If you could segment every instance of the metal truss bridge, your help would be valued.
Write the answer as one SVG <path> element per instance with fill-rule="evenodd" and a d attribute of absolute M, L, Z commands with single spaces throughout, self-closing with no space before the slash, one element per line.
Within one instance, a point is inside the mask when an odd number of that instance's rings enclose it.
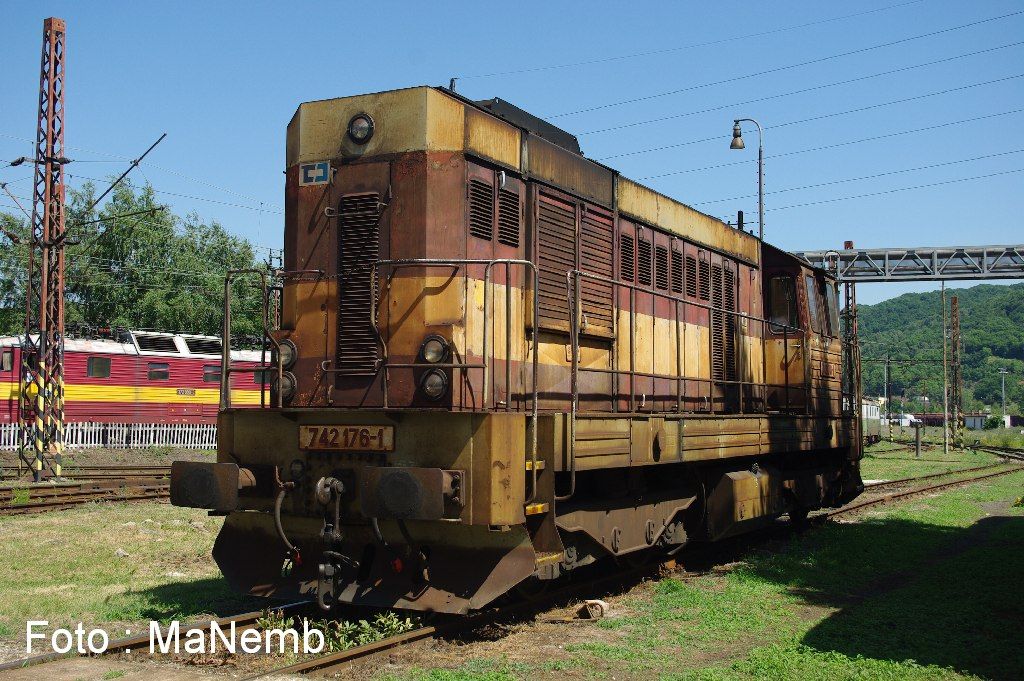
<path fill-rule="evenodd" d="M 813 265 L 836 273 L 841 282 L 879 282 L 1024 279 L 1024 244 L 1003 246 L 928 247 L 863 249 L 851 248 L 839 250 L 798 252 L 794 254 L 805 259 Z"/>

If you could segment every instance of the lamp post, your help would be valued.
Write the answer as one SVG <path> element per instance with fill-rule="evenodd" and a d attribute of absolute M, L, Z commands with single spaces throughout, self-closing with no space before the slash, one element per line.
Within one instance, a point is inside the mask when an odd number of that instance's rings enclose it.
<path fill-rule="evenodd" d="M 999 373 L 1001 377 L 1001 390 L 1002 410 L 1001 414 L 1002 418 L 1001 428 L 1006 426 L 1006 411 L 1005 388 L 1005 376 L 1010 372 L 1005 368 L 1000 368 Z"/>
<path fill-rule="evenodd" d="M 764 196 L 763 173 L 763 131 L 761 126 L 756 120 L 749 118 L 744 118 L 740 119 L 734 119 L 733 138 L 729 149 L 740 150 L 745 149 L 740 123 L 743 122 L 751 122 L 757 127 L 759 136 L 758 155 L 758 187 L 759 239 L 763 241 L 764 227 Z"/>

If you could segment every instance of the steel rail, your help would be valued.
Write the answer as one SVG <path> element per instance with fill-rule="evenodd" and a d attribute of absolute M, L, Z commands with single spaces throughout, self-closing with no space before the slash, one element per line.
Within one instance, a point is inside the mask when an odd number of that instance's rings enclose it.
<path fill-rule="evenodd" d="M 870 483 L 864 485 L 865 489 L 871 489 L 930 479 L 958 474 L 990 469 L 1006 465 L 1006 461 L 969 468 L 931 474 L 921 476 L 911 477 L 893 480 L 889 480 Z"/>
<path fill-rule="evenodd" d="M 1024 471 L 1024 464 L 1007 470 L 939 484 L 891 494 L 854 504 L 818 515 L 816 518 L 823 519 L 832 518 L 851 513 L 874 506 L 930 492 L 938 491 L 1010 474 Z"/>

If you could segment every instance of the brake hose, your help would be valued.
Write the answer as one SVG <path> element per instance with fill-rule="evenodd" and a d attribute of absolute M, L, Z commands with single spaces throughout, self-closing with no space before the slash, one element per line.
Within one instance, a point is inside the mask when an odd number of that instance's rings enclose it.
<path fill-rule="evenodd" d="M 279 490 L 275 501 L 274 512 L 274 517 L 275 525 L 278 535 L 285 545 L 295 565 L 301 566 L 302 563 L 300 551 L 290 542 L 284 530 L 281 518 L 281 513 L 284 499 L 288 491 L 296 486 L 294 482 L 282 482 L 279 475 L 279 470 L 275 468 L 275 480 Z"/>

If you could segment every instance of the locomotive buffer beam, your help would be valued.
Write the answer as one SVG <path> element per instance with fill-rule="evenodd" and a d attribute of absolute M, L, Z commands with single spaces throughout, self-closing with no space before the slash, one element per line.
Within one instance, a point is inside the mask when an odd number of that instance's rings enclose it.
<path fill-rule="evenodd" d="M 932 247 L 833 250 L 798 252 L 794 254 L 814 265 L 835 273 L 843 282 L 877 282 L 1024 279 L 1024 245 L 999 245 L 994 246 Z"/>

